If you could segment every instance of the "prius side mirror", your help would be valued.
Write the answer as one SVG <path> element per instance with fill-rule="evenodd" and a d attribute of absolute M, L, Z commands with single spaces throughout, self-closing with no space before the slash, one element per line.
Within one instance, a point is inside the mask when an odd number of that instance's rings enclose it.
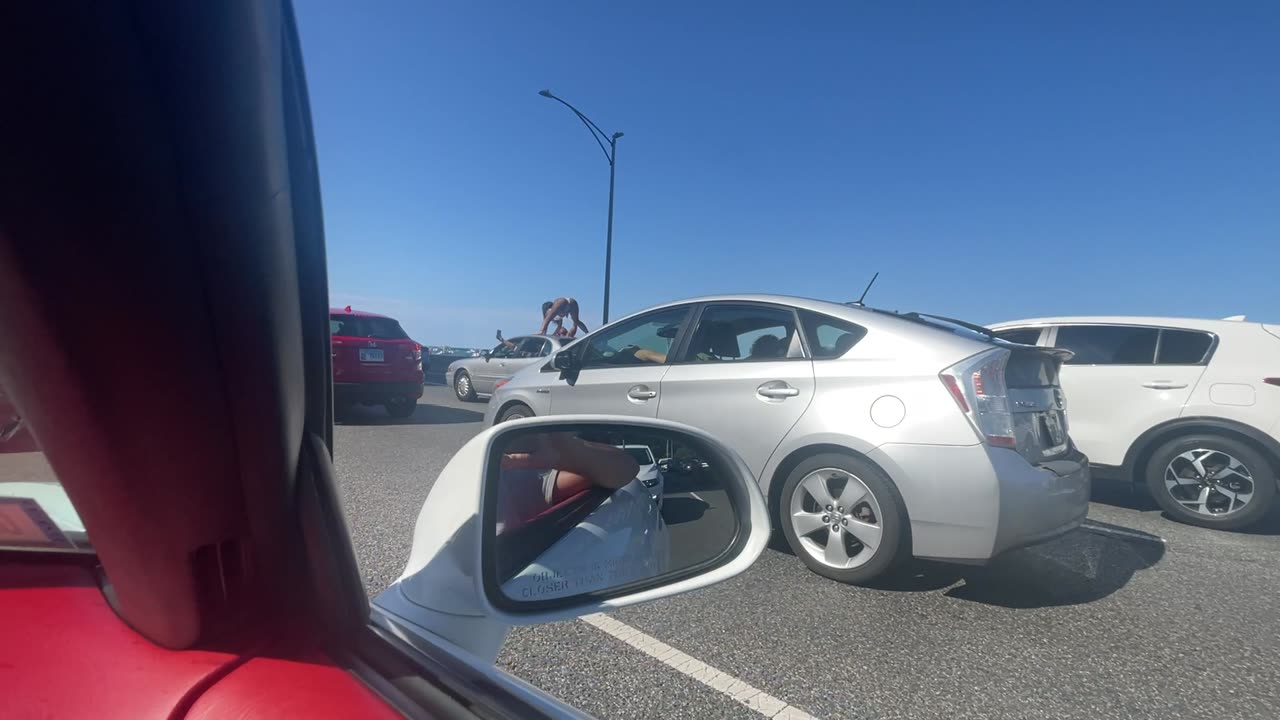
<path fill-rule="evenodd" d="M 569 373 L 577 372 L 581 367 L 576 348 L 557 352 L 554 356 L 551 364 L 554 369 Z"/>
<path fill-rule="evenodd" d="M 645 602 L 701 588 L 735 576 L 751 565 L 769 542 L 770 524 L 761 490 L 742 459 L 719 441 L 691 427 L 654 419 L 561 416 L 510 421 L 485 431 L 464 446 L 435 481 L 419 515 L 407 568 L 397 581 L 374 600 L 375 620 L 390 628 L 417 626 L 493 661 L 510 626 L 546 623 Z M 677 454 L 700 456 L 708 466 L 697 476 L 678 476 L 665 473 L 654 458 Z"/>

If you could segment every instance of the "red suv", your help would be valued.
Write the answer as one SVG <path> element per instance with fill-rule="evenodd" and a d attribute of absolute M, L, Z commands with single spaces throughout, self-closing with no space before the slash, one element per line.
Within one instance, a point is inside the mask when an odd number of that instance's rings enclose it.
<path fill-rule="evenodd" d="M 372 405 L 381 404 L 393 418 L 407 418 L 413 414 L 417 400 L 423 393 L 423 373 L 424 351 L 421 345 L 410 338 L 395 319 L 371 313 L 355 311 L 349 306 L 343 309 L 330 309 L 330 326 L 335 408 L 339 413 L 356 404 Z"/>

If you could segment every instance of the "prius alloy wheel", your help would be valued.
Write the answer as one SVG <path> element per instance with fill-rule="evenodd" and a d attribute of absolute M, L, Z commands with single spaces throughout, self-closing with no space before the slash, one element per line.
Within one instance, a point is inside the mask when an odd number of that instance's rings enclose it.
<path fill-rule="evenodd" d="M 793 551 L 815 572 L 845 582 L 864 582 L 884 572 L 902 556 L 905 513 L 896 489 L 880 470 L 868 462 L 849 456 L 830 454 L 817 456 L 799 465 L 791 474 L 783 489 L 780 517 L 786 537 Z"/>

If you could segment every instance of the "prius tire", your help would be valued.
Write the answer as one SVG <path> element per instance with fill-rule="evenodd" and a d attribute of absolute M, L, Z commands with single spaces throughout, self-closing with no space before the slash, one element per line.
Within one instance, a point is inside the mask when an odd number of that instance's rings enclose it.
<path fill-rule="evenodd" d="M 453 385 L 454 385 L 455 394 L 460 401 L 467 402 L 475 401 L 477 397 L 470 375 L 465 370 L 461 370 L 456 373 Z"/>
<path fill-rule="evenodd" d="M 504 423 L 510 420 L 525 418 L 530 417 L 535 417 L 535 413 L 528 406 L 521 403 L 517 403 L 505 409 L 499 417 L 498 424 Z"/>
<path fill-rule="evenodd" d="M 1157 447 L 1146 464 L 1143 477 L 1147 489 L 1166 514 L 1177 521 L 1201 527 L 1224 530 L 1243 529 L 1261 520 L 1271 507 L 1277 492 L 1277 478 L 1275 469 L 1265 456 L 1247 443 L 1223 435 L 1204 433 L 1175 438 Z M 1202 473 L 1195 468 L 1196 462 L 1208 472 Z M 1201 493 L 1207 488 L 1208 492 L 1201 503 Z"/>
<path fill-rule="evenodd" d="M 789 473 L 780 495 L 778 517 L 790 549 L 816 574 L 847 584 L 864 584 L 889 572 L 910 556 L 908 517 L 902 498 L 895 485 L 876 465 L 862 458 L 836 453 L 823 453 L 804 460 Z M 851 495 L 845 495 L 842 489 L 845 483 L 856 483 Z M 844 507 L 839 502 L 846 497 L 856 498 L 851 507 Z M 825 552 L 831 541 L 840 543 L 834 553 Z M 804 519 L 812 523 L 822 520 L 821 526 L 805 526 Z M 870 544 L 873 536 L 878 543 L 873 549 Z M 829 496 L 821 497 L 824 486 Z M 867 532 L 878 527 L 878 534 Z M 808 515 L 816 511 L 816 518 Z"/>

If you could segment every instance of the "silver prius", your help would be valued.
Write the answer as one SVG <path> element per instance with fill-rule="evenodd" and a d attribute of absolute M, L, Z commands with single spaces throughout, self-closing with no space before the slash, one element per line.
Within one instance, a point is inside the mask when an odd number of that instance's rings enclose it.
<path fill-rule="evenodd" d="M 573 339 L 542 335 L 516 336 L 477 357 L 460 359 L 450 364 L 445 373 L 446 382 L 451 384 L 459 400 L 472 401 L 481 396 L 488 396 L 493 392 L 496 384 L 509 378 L 520 370 L 545 359 L 573 341 Z"/>
<path fill-rule="evenodd" d="M 1058 370 L 1070 352 L 1005 342 L 985 328 L 954 320 L 790 297 L 744 295 L 702 298 L 658 306 L 614 322 L 519 373 L 495 393 L 485 416 L 489 424 L 521 417 L 588 413 L 656 417 L 697 426 L 730 445 L 742 456 L 766 492 L 775 520 L 796 554 L 816 573 L 844 582 L 867 582 L 909 556 L 979 564 L 1005 551 L 1052 538 L 1078 526 L 1087 514 L 1090 479 L 1087 460 L 1071 443 Z"/>

